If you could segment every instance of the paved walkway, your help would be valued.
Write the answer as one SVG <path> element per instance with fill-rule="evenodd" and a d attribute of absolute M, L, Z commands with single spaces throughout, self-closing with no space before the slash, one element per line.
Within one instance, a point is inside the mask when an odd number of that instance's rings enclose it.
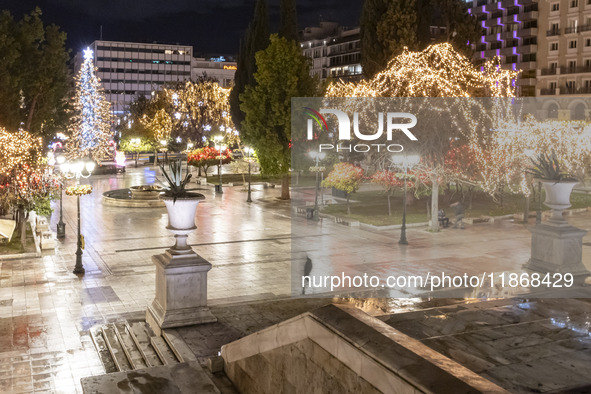
<path fill-rule="evenodd" d="M 92 195 L 81 197 L 82 215 L 82 230 L 86 243 L 83 260 L 87 274 L 80 278 L 71 273 L 75 262 L 76 236 L 76 206 L 74 197 L 64 197 L 64 217 L 67 235 L 54 254 L 37 259 L 0 262 L 0 392 L 80 392 L 79 378 L 104 372 L 88 334 L 89 327 L 128 318 L 141 319 L 154 295 L 154 271 L 151 256 L 162 252 L 173 243 L 173 237 L 165 228 L 167 221 L 165 208 L 129 209 L 103 206 L 101 200 L 103 191 L 154 182 L 156 174 L 154 168 L 138 168 L 121 175 L 93 177 L 89 179 L 95 190 Z M 196 231 L 189 236 L 189 242 L 197 252 L 214 265 L 209 274 L 208 295 L 210 304 L 217 307 L 285 298 L 290 295 L 291 227 L 290 203 L 277 200 L 280 190 L 254 186 L 252 204 L 245 203 L 246 194 L 241 187 L 225 188 L 222 196 L 216 196 L 210 186 L 201 190 L 207 199 L 199 205 Z M 409 246 L 401 248 L 397 245 L 398 231 L 371 232 L 325 222 L 320 226 L 300 218 L 296 228 L 305 227 L 305 232 L 296 236 L 297 242 L 307 243 L 309 253 L 316 262 L 323 259 L 351 272 L 408 272 L 418 269 L 456 269 L 486 264 L 499 270 L 515 270 L 528 259 L 529 233 L 523 226 L 508 223 L 475 225 L 468 229 L 430 234 L 421 229 L 412 229 L 408 231 Z M 584 228 L 591 227 L 591 214 L 573 217 L 573 223 Z M 357 250 L 360 245 L 381 246 L 372 257 Z M 282 304 L 288 314 L 297 314 L 305 303 L 291 306 Z M 248 321 L 257 319 L 256 314 L 246 318 L 243 313 L 244 333 L 249 333 Z M 274 318 L 263 316 L 261 326 L 285 315 L 279 314 Z M 54 230 L 60 213 L 56 210 L 50 219 Z M 330 246 L 327 254 L 314 239 Z M 300 273 L 300 265 L 294 265 L 294 271 Z M 297 261 L 303 261 L 300 253 L 296 253 Z"/>

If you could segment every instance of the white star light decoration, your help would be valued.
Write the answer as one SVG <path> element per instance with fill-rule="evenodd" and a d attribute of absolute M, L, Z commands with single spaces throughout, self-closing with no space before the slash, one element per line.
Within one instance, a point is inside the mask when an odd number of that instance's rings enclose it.
<path fill-rule="evenodd" d="M 83 57 L 84 55 L 84 59 L 88 60 L 89 59 L 93 59 L 93 50 L 89 48 L 87 48 L 82 52 L 84 52 Z"/>

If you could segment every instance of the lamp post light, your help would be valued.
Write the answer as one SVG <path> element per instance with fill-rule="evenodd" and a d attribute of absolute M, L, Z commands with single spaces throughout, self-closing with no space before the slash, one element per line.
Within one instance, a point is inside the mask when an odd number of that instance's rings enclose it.
<path fill-rule="evenodd" d="M 245 147 L 244 150 L 247 153 L 248 157 L 247 156 L 248 164 L 248 194 L 246 202 L 252 202 L 251 195 L 251 154 L 253 151 L 253 149 L 249 147 Z"/>
<path fill-rule="evenodd" d="M 401 235 L 398 243 L 402 245 L 407 245 L 408 243 L 406 236 L 406 216 L 407 194 L 407 187 L 408 169 L 419 163 L 420 159 L 420 156 L 416 155 L 401 156 L 397 155 L 392 155 L 392 162 L 404 169 L 404 181 L 403 204 L 403 211 L 401 231 Z"/>
<path fill-rule="evenodd" d="M 62 176 L 62 179 L 60 179 L 60 216 L 59 221 L 57 225 L 57 238 L 61 239 L 65 238 L 65 224 L 63 221 L 63 203 L 62 205 L 63 197 L 63 185 L 64 181 L 63 177 L 62 168 L 61 166 L 65 163 L 65 156 L 58 156 L 56 160 L 60 167 L 60 172 Z"/>
<path fill-rule="evenodd" d="M 85 161 L 79 161 L 75 163 L 66 163 L 64 162 L 60 168 L 65 178 L 69 179 L 76 178 L 76 185 L 78 185 L 80 178 L 88 178 L 95 169 L 95 163 L 91 161 L 83 162 Z M 85 270 L 82 261 L 82 253 L 83 255 L 82 246 L 81 224 L 80 215 L 80 195 L 77 193 L 77 241 L 76 260 L 75 267 L 73 271 L 74 274 L 84 274 Z M 86 171 L 86 175 L 82 174 L 85 169 Z"/>
<path fill-rule="evenodd" d="M 320 187 L 319 179 L 319 175 L 320 171 L 319 166 L 319 161 L 324 159 L 326 154 L 323 152 L 310 151 L 309 154 L 311 158 L 315 160 L 315 171 L 316 175 L 315 186 L 315 196 L 314 205 L 313 218 L 318 218 L 318 203 L 319 185 Z"/>
<path fill-rule="evenodd" d="M 216 192 L 220 194 L 223 194 L 222 185 L 222 165 L 223 157 L 222 153 L 226 148 L 226 146 L 222 145 L 223 136 L 217 136 L 213 138 L 217 143 L 215 146 L 219 153 L 220 162 L 218 171 L 219 179 L 219 184 L 217 188 L 216 187 Z"/>
<path fill-rule="evenodd" d="M 163 139 L 163 140 L 160 141 L 161 147 L 162 145 L 161 152 L 162 150 L 165 154 L 165 159 L 164 159 L 166 163 L 168 162 L 167 153 L 168 150 L 166 146 L 167 146 L 167 141 Z"/>

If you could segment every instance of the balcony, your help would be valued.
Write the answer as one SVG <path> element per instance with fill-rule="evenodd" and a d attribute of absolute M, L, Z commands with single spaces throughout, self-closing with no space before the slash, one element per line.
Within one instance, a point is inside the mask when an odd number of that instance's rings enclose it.
<path fill-rule="evenodd" d="M 565 86 L 559 88 L 560 95 L 568 95 L 577 94 L 578 89 L 577 91 L 576 87 L 573 87 Z"/>
<path fill-rule="evenodd" d="M 578 89 L 577 90 L 576 94 L 591 94 L 591 86 L 587 86 L 589 87 L 582 87 Z"/>
<path fill-rule="evenodd" d="M 534 20 L 538 18 L 538 11 L 528 11 L 530 12 L 525 12 L 522 14 L 521 14 L 519 19 L 524 22 L 530 20 Z"/>
<path fill-rule="evenodd" d="M 546 36 L 548 37 L 552 36 L 556 36 L 560 35 L 560 29 L 551 29 L 546 32 Z"/>
<path fill-rule="evenodd" d="M 501 24 L 499 20 L 499 18 L 492 18 L 485 21 L 485 27 L 489 28 L 491 27 L 500 26 Z"/>
<path fill-rule="evenodd" d="M 517 52 L 521 54 L 527 54 L 536 53 L 537 51 L 537 46 L 536 44 L 533 44 L 529 45 L 525 45 L 518 47 Z"/>
<path fill-rule="evenodd" d="M 543 76 L 556 75 L 557 73 L 557 68 L 544 68 L 542 69 L 541 70 L 541 75 Z"/>
<path fill-rule="evenodd" d="M 589 66 L 568 67 L 561 67 L 561 74 L 570 74 L 587 73 L 591 73 L 591 65 Z"/>
<path fill-rule="evenodd" d="M 566 28 L 565 29 L 565 34 L 575 34 L 581 31 L 579 26 L 574 26 Z"/>
<path fill-rule="evenodd" d="M 544 96 L 549 95 L 555 95 L 556 93 L 556 89 L 554 88 L 545 88 L 540 90 L 540 95 Z"/>
<path fill-rule="evenodd" d="M 591 31 L 591 24 L 586 24 L 588 25 L 583 25 L 579 26 L 579 31 L 582 32 Z"/>
<path fill-rule="evenodd" d="M 531 28 L 527 28 L 521 29 L 517 31 L 517 36 L 519 37 L 523 37 L 536 36 L 538 32 L 538 28 L 532 27 Z"/>
<path fill-rule="evenodd" d="M 535 61 L 532 61 L 528 62 L 524 62 L 518 63 L 517 68 L 522 70 L 523 71 L 531 70 L 536 68 L 536 63 Z"/>

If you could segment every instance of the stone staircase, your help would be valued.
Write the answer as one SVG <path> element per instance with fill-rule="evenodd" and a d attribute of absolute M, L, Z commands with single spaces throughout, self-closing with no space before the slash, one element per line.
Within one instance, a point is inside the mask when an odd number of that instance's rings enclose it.
<path fill-rule="evenodd" d="M 81 380 L 84 393 L 110 393 L 127 392 L 120 387 L 132 387 L 137 376 L 142 376 L 144 380 L 154 376 L 169 389 L 176 392 L 193 392 L 195 387 L 200 387 L 200 393 L 212 393 L 233 394 L 237 392 L 223 372 L 223 363 L 221 359 L 207 360 L 208 369 L 204 367 L 174 329 L 164 329 L 161 336 L 156 336 L 144 321 L 123 321 L 90 328 L 91 337 L 105 369 L 106 375 L 88 377 Z"/>

